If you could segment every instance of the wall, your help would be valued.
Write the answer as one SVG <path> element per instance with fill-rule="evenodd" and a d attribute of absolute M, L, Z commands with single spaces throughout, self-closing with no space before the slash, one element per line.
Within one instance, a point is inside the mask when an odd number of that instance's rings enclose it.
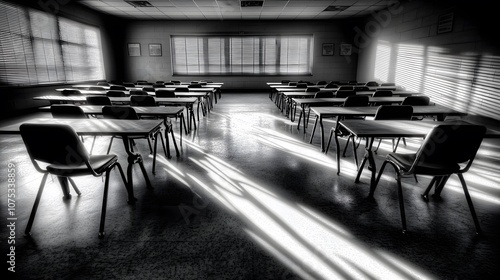
<path fill-rule="evenodd" d="M 134 21 L 127 26 L 127 42 L 141 44 L 141 57 L 125 57 L 127 73 L 124 78 L 129 81 L 146 80 L 150 81 L 165 80 L 179 80 L 186 81 L 204 79 L 209 79 L 219 82 L 224 82 L 224 89 L 268 89 L 266 82 L 279 81 L 283 79 L 316 81 L 321 80 L 352 80 L 356 77 L 357 58 L 355 54 L 349 57 L 339 56 L 339 47 L 342 42 L 351 43 L 353 38 L 352 23 L 347 21 L 216 21 Z M 189 76 L 172 76 L 172 71 L 170 51 L 170 35 L 175 34 L 179 35 L 200 34 L 222 34 L 228 34 L 313 34 L 314 39 L 313 71 L 312 76 L 216 76 L 209 77 Z M 148 50 L 148 43 L 162 43 L 163 57 L 149 57 Z M 322 43 L 335 43 L 335 56 L 322 56 Z"/>
<path fill-rule="evenodd" d="M 357 48 L 358 56 L 358 66 L 357 79 L 362 81 L 375 80 L 383 76 L 382 82 L 395 82 L 404 87 L 430 96 L 434 102 L 474 115 L 480 115 L 500 120 L 497 111 L 500 106 L 499 98 L 500 94 L 500 49 L 495 41 L 496 35 L 495 25 L 491 20 L 495 10 L 488 1 L 478 0 L 473 3 L 464 1 L 428 1 L 421 0 L 400 2 L 381 13 L 374 14 L 361 24 L 354 26 L 354 44 Z M 438 21 L 440 16 L 453 12 L 453 26 L 451 32 L 438 32 Z M 385 52 L 387 59 L 381 57 Z"/>
<path fill-rule="evenodd" d="M 123 43 L 124 33 L 122 20 L 95 12 L 71 1 L 34 1 L 27 4 L 30 7 L 62 16 L 77 21 L 100 27 L 102 49 L 105 69 L 105 73 L 107 80 L 118 79 L 123 76 L 123 56 L 120 52 Z M 44 95 L 58 95 L 55 89 L 68 86 L 64 84 L 56 84 L 58 85 L 0 87 L 2 98 L 0 105 L 0 116 L 4 117 L 25 112 L 48 104 L 47 102 L 33 100 L 33 97 Z M 12 1 L 12 3 L 19 5 L 19 1 Z M 57 4 L 66 2 L 68 4 Z"/>

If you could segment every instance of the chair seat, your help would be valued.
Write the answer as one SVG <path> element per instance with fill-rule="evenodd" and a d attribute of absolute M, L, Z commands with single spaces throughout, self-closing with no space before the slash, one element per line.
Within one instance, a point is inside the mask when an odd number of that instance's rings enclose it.
<path fill-rule="evenodd" d="M 73 176 L 88 175 L 92 174 L 88 167 L 83 163 L 78 165 L 62 164 L 51 164 L 47 166 L 47 171 L 54 175 L 63 176 Z M 94 170 L 99 174 L 101 174 L 110 166 L 115 163 L 118 159 L 116 155 L 113 154 L 109 155 L 90 155 L 89 161 Z"/>
<path fill-rule="evenodd" d="M 456 173 L 460 171 L 460 166 L 456 163 L 421 163 L 416 166 L 414 173 L 418 174 L 431 175 L 446 175 Z M 391 153 L 387 155 L 387 160 L 391 161 L 396 164 L 401 168 L 403 172 L 408 172 L 415 160 L 417 154 L 401 154 Z"/>

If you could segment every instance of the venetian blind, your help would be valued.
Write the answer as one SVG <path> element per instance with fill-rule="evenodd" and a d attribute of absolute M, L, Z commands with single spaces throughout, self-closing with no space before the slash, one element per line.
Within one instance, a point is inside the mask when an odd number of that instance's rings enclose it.
<path fill-rule="evenodd" d="M 171 36 L 173 75 L 267 75 L 294 74 L 298 75 L 311 74 L 312 64 L 312 35 L 290 36 L 176 36 Z"/>

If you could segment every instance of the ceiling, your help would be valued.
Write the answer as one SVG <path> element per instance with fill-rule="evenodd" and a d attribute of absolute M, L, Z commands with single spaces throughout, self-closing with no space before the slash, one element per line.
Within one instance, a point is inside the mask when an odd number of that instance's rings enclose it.
<path fill-rule="evenodd" d="M 353 17 L 362 17 L 379 10 L 385 9 L 393 0 L 311 0 L 307 1 L 293 0 L 271 0 L 255 1 L 233 0 L 150 0 L 146 1 L 102 0 L 76 0 L 80 3 L 92 9 L 124 18 L 135 19 L 160 20 L 313 20 L 339 19 Z M 247 4 L 252 5 L 256 4 L 260 6 L 243 6 Z"/>

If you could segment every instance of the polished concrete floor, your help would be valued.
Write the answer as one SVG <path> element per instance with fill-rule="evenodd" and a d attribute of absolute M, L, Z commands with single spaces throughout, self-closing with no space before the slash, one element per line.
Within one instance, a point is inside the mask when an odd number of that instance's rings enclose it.
<path fill-rule="evenodd" d="M 136 205 L 127 204 L 127 197 L 117 172 L 112 172 L 106 220 L 106 235 L 102 240 L 97 237 L 104 179 L 91 177 L 74 178 L 83 194 L 65 201 L 55 177 L 48 180 L 32 230 L 31 239 L 23 235 L 42 175 L 33 169 L 20 136 L 0 135 L 0 172 L 2 180 L 0 210 L 1 251 L 6 261 L 15 252 L 15 273 L 7 271 L 9 277 L 21 279 L 500 279 L 500 168 L 500 141 L 488 139 L 483 142 L 473 166 L 465 176 L 484 234 L 478 237 L 458 180 L 452 176 L 440 198 L 432 198 L 427 203 L 419 196 L 431 178 L 405 179 L 403 184 L 409 234 L 402 235 L 394 172 L 388 168 L 372 200 L 368 198 L 368 172 L 364 172 L 360 183 L 354 183 L 356 172 L 351 149 L 341 161 L 342 169 L 340 176 L 336 174 L 334 149 L 326 155 L 320 152 L 318 133 L 309 145 L 312 124 L 305 133 L 280 112 L 266 94 L 224 94 L 208 115 L 201 118 L 197 130 L 183 137 L 181 158 L 166 159 L 160 151 L 156 174 L 151 174 L 152 160 L 146 141 L 137 141 L 136 150 L 143 155 L 153 189 L 147 189 L 138 167 L 134 168 Z M 8 204 L 7 178 L 15 177 L 15 204 Z M 109 137 L 98 137 L 94 153 L 106 153 Z M 398 151 L 415 151 L 421 139 L 407 139 L 407 145 L 401 145 Z M 123 167 L 127 164 L 123 147 L 116 141 L 111 152 L 118 154 Z M 383 141 L 377 156 L 378 167 L 390 147 L 390 141 Z M 15 232 L 9 231 L 8 208 L 14 209 Z M 92 138 L 86 136 L 85 145 L 90 146 Z M 37 113 L 20 119 L 47 114 Z M 327 129 L 334 123 L 326 121 Z M 176 133 L 179 123 L 174 121 Z"/>

